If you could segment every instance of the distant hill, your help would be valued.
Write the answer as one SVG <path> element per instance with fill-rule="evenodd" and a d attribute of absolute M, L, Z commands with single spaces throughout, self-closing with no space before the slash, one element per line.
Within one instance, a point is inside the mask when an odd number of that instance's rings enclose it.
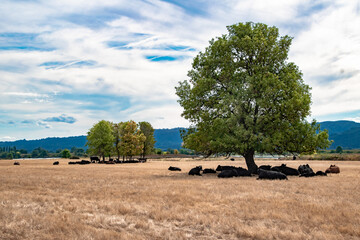
<path fill-rule="evenodd" d="M 40 147 L 49 151 L 54 152 L 59 149 L 71 149 L 72 147 L 88 149 L 85 145 L 87 141 L 85 136 L 73 136 L 71 137 L 61 137 L 63 138 L 56 137 L 52 137 L 43 139 L 35 140 L 21 140 L 10 142 L 0 142 L 0 147 L 12 147 L 16 146 L 17 149 L 24 149 L 30 152 L 34 149 Z M 154 133 L 154 137 L 156 141 L 155 148 L 159 148 L 163 150 L 172 149 L 181 149 L 182 140 L 180 136 L 180 128 L 174 128 L 172 129 L 155 129 Z"/>
<path fill-rule="evenodd" d="M 360 149 L 360 123 L 358 123 L 351 121 L 328 121 L 324 122 L 320 122 L 321 130 L 326 129 L 328 130 L 329 134 L 329 139 L 334 141 L 332 144 L 329 149 L 336 149 L 337 146 L 341 146 L 344 149 Z"/>
<path fill-rule="evenodd" d="M 329 133 L 329 139 L 334 141 L 329 149 L 336 149 L 337 146 L 340 146 L 344 149 L 360 149 L 360 124 L 352 121 L 326 121 L 324 122 L 320 122 L 321 129 L 328 129 Z M 82 148 L 86 149 L 85 145 L 86 143 L 86 136 L 75 136 L 71 137 L 58 138 L 56 137 L 36 140 L 20 140 L 12 142 L 0 142 L 0 147 L 16 146 L 17 149 L 25 149 L 29 152 L 36 148 L 40 147 L 53 152 L 59 149 L 70 149 L 73 147 Z M 180 149 L 182 145 L 182 140 L 180 136 L 180 130 L 183 128 L 173 128 L 171 129 L 155 129 L 154 135 L 156 142 L 155 147 L 163 150 L 172 149 Z"/>

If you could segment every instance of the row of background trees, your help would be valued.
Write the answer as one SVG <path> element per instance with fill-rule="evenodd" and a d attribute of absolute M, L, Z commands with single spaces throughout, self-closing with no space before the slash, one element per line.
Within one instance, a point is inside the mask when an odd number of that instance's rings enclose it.
<path fill-rule="evenodd" d="M 89 154 L 99 156 L 104 160 L 107 157 L 116 156 L 119 160 L 122 156 L 123 160 L 127 158 L 131 160 L 133 156 L 140 155 L 141 158 L 145 158 L 145 156 L 154 152 L 155 139 L 154 138 L 154 129 L 150 123 L 146 122 L 139 122 L 138 124 L 132 120 L 125 122 L 114 123 L 106 120 L 101 120 L 90 129 L 87 136 L 87 144 Z"/>

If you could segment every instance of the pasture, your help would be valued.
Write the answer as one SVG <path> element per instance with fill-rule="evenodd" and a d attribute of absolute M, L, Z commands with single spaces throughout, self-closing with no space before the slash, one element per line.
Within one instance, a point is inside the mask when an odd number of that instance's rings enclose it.
<path fill-rule="evenodd" d="M 315 171 L 324 170 L 334 163 L 340 167 L 341 174 L 332 174 L 326 177 L 301 178 L 296 176 L 288 176 L 289 180 L 256 180 L 256 176 L 225 179 L 218 179 L 215 174 L 199 176 L 189 176 L 188 171 L 199 164 L 206 168 L 215 168 L 219 164 L 245 167 L 244 161 L 226 161 L 154 160 L 144 163 L 107 165 L 101 164 L 79 165 L 67 165 L 68 160 L 59 159 L 60 164 L 56 166 L 51 165 L 55 160 L 20 160 L 20 166 L 13 166 L 14 161 L 0 160 L 0 239 L 328 239 L 360 239 L 360 162 L 350 161 L 291 161 L 257 160 L 257 164 L 279 165 L 283 163 L 296 168 L 301 164 L 309 163 Z M 169 166 L 181 167 L 182 172 L 171 172 L 167 170 Z"/>

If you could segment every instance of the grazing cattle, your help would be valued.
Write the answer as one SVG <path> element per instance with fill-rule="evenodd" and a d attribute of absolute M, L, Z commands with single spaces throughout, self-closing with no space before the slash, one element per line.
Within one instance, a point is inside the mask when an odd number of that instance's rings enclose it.
<path fill-rule="evenodd" d="M 203 174 L 207 174 L 212 173 L 210 174 L 215 173 L 217 172 L 213 169 L 211 168 L 207 168 L 203 170 Z"/>
<path fill-rule="evenodd" d="M 339 167 L 335 165 L 331 165 L 328 169 L 326 169 L 325 173 L 337 173 L 335 174 L 340 173 L 340 168 Z"/>
<path fill-rule="evenodd" d="M 327 176 L 327 173 L 326 173 L 322 171 L 317 171 L 315 175 L 318 176 Z"/>
<path fill-rule="evenodd" d="M 237 172 L 237 176 L 239 177 L 244 176 L 250 176 L 251 178 L 251 174 L 248 170 L 241 167 L 236 168 L 232 169 L 235 170 Z"/>
<path fill-rule="evenodd" d="M 20 165 L 20 162 L 16 161 L 15 160 L 14 165 Z"/>
<path fill-rule="evenodd" d="M 172 167 L 171 165 L 168 169 L 168 170 L 173 171 L 181 171 L 181 169 L 177 167 Z"/>
<path fill-rule="evenodd" d="M 259 178 L 258 176 L 257 180 L 261 179 L 265 179 L 276 180 L 274 179 L 285 180 L 283 179 L 287 180 L 287 176 L 284 174 L 280 172 L 275 171 L 271 171 L 260 169 L 258 169 Z"/>
<path fill-rule="evenodd" d="M 286 164 L 281 164 L 281 166 L 272 167 L 271 170 L 272 171 L 277 171 L 283 173 L 288 176 L 290 175 L 297 176 L 300 174 L 298 170 L 293 168 L 287 167 Z"/>
<path fill-rule="evenodd" d="M 238 175 L 236 170 L 234 169 L 230 169 L 226 170 L 220 171 L 222 172 L 218 174 L 218 177 L 221 178 L 226 178 L 237 177 Z"/>
<path fill-rule="evenodd" d="M 54 163 L 53 161 L 53 165 L 59 165 L 59 161 L 55 161 Z"/>
<path fill-rule="evenodd" d="M 271 165 L 262 165 L 258 167 L 259 169 L 268 170 L 268 171 L 271 170 Z"/>
<path fill-rule="evenodd" d="M 216 171 L 230 170 L 235 168 L 235 166 L 224 166 L 218 165 L 216 169 Z"/>
<path fill-rule="evenodd" d="M 197 175 L 201 176 L 200 170 L 201 171 L 202 170 L 202 166 L 198 166 L 196 167 L 191 169 L 188 174 L 191 175 Z"/>
<path fill-rule="evenodd" d="M 311 177 L 315 176 L 315 173 L 314 172 L 308 164 L 304 165 L 300 165 L 298 168 L 299 174 L 300 172 L 300 177 Z"/>

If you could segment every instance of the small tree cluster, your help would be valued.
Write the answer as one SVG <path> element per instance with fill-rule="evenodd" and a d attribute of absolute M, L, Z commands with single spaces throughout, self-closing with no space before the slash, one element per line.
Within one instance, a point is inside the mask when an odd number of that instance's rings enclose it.
<path fill-rule="evenodd" d="M 95 124 L 89 131 L 87 137 L 87 146 L 89 147 L 88 151 L 90 154 L 100 156 L 105 160 L 105 157 L 116 155 L 119 160 L 122 155 L 123 159 L 127 158 L 132 159 L 133 156 L 138 155 L 144 157 L 152 152 L 155 142 L 153 134 L 154 130 L 150 123 L 146 122 L 141 122 L 138 124 L 132 120 L 125 122 L 115 123 L 103 120 Z"/>

